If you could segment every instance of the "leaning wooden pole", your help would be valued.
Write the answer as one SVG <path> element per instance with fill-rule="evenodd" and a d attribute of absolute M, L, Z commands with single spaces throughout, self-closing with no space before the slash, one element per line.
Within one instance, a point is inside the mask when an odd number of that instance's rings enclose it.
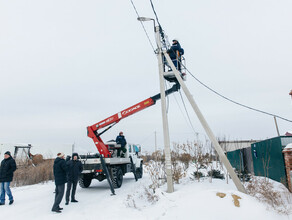
<path fill-rule="evenodd" d="M 219 156 L 220 160 L 224 165 L 229 173 L 232 179 L 238 190 L 239 191 L 243 193 L 247 193 L 243 185 L 233 169 L 230 163 L 212 131 L 204 117 L 197 105 L 193 97 L 186 86 L 181 77 L 180 74 L 174 65 L 168 54 L 164 51 L 163 52 L 165 57 L 168 63 L 171 67 L 173 71 L 187 98 L 193 108 L 203 127 L 211 141 L 214 146 L 215 149 Z"/>

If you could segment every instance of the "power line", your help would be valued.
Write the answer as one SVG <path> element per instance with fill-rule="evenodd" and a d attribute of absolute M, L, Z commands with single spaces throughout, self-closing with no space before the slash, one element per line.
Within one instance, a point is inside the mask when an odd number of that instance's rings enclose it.
<path fill-rule="evenodd" d="M 150 0 L 151 6 L 154 13 L 157 21 L 160 27 L 161 27 L 158 17 L 153 4 L 152 0 Z"/>
<path fill-rule="evenodd" d="M 187 117 L 192 128 L 195 133 L 196 133 L 196 132 L 193 126 L 188 113 L 186 106 L 184 101 L 180 90 L 179 89 L 179 93 L 183 104 L 187 115 Z"/>
<path fill-rule="evenodd" d="M 160 23 L 156 12 L 153 4 L 152 0 L 150 0 L 151 6 L 155 16 L 158 24 L 159 26 L 159 30 L 163 43 L 163 44 L 166 48 L 166 42 L 164 32 Z"/>
<path fill-rule="evenodd" d="M 292 120 L 290 120 L 286 118 L 270 113 L 254 108 L 240 103 L 229 98 L 223 95 L 211 88 L 201 81 L 196 77 L 181 63 L 181 64 L 194 79 L 206 88 L 222 98 L 233 103 L 245 108 L 255 111 L 268 115 L 284 120 L 290 122 L 292 122 Z"/>
<path fill-rule="evenodd" d="M 173 98 L 174 97 L 178 107 L 179 107 L 180 110 L 183 116 L 183 117 L 187 123 L 188 125 L 188 122 L 179 104 L 176 98 L 175 94 L 173 94 Z M 194 132 L 195 133 L 199 133 L 197 132 L 196 132 L 189 118 L 189 123 Z M 186 107 L 185 110 L 187 113 Z"/>
<path fill-rule="evenodd" d="M 150 44 L 155 54 L 155 49 L 149 36 L 144 25 L 142 21 L 140 21 L 141 24 L 147 37 Z M 136 13 L 138 18 L 140 17 L 138 12 L 132 0 L 130 0 L 133 7 Z"/>

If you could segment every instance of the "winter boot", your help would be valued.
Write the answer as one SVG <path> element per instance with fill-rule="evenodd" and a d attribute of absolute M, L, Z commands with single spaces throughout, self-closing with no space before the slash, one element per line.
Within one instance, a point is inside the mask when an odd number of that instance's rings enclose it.
<path fill-rule="evenodd" d="M 14 201 L 15 200 L 10 200 L 9 203 L 9 205 L 12 205 Z"/>

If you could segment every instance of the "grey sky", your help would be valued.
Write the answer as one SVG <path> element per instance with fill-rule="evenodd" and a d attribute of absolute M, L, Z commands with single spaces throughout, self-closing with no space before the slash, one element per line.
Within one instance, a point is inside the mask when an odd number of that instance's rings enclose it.
<path fill-rule="evenodd" d="M 122 110 L 159 92 L 157 60 L 133 9 L 130 1 L 90 1 L 65 0 L 43 1 L 37 0 L 25 1 L 21 0 L 9 1 L 0 0 L 0 143 L 13 143 L 24 142 L 54 146 L 75 142 L 79 149 L 94 150 L 94 145 L 86 134 L 86 127 Z M 178 37 L 185 51 L 187 66 L 192 73 L 206 84 L 224 95 L 241 103 L 292 119 L 291 99 L 288 94 L 292 86 L 292 13 L 292 2 L 288 0 L 272 1 L 260 0 L 246 1 L 222 0 L 194 1 L 154 0 L 160 21 L 169 38 Z M 225 136 L 229 139 L 261 139 L 277 136 L 273 118 L 240 107 L 221 99 L 198 84 L 195 80 L 188 76 L 187 85 L 215 134 L 220 137 Z M 128 142 L 141 143 L 148 151 L 154 148 L 154 131 L 157 131 L 158 144 L 161 148 L 163 141 L 160 101 L 156 105 L 122 121 L 103 136 L 105 140 L 114 139 L 119 131 L 123 129 Z M 175 98 L 183 110 L 179 94 L 169 96 L 169 120 L 171 141 L 177 142 L 192 141 L 195 137 L 192 130 L 180 111 Z M 140 16 L 153 17 L 149 1 L 134 1 Z M 196 131 L 203 137 L 204 131 L 188 103 L 187 108 Z M 292 128 L 291 123 L 278 120 L 281 135 Z M 153 27 L 151 21 L 144 25 L 154 44 Z"/>

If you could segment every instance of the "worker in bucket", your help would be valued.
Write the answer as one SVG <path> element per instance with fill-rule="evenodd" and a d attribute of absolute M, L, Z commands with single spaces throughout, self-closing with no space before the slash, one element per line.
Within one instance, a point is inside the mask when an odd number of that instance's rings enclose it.
<path fill-rule="evenodd" d="M 180 71 L 181 69 L 181 57 L 184 53 L 184 49 L 180 47 L 182 46 L 180 44 L 178 40 L 179 39 L 173 39 L 172 44 L 172 46 L 167 51 L 167 52 L 169 55 L 175 67 Z"/>
<path fill-rule="evenodd" d="M 126 149 L 126 147 L 125 147 L 127 143 L 122 131 L 121 131 L 117 137 L 116 139 L 116 143 L 121 145 L 121 148 L 118 149 L 117 155 L 118 157 L 122 156 L 120 157 L 125 157 Z M 122 155 L 121 153 L 122 150 Z"/>

